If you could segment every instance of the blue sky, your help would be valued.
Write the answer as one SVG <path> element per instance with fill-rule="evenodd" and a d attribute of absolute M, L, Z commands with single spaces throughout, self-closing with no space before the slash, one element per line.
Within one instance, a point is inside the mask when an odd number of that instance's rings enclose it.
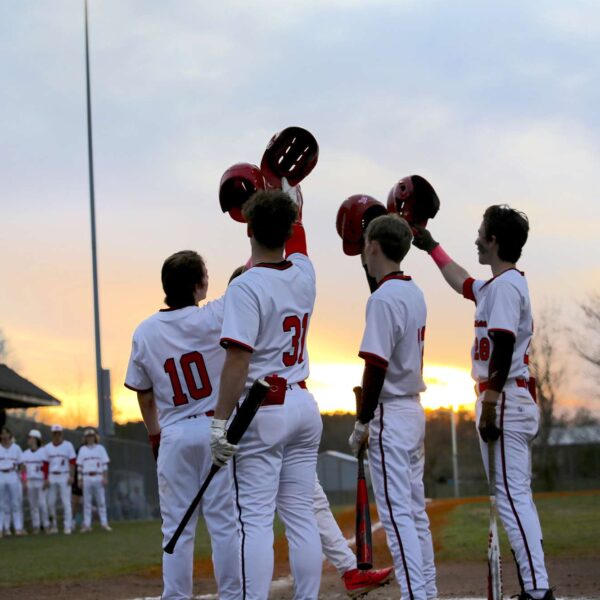
<path fill-rule="evenodd" d="M 205 255 L 211 272 L 211 297 L 221 294 L 230 271 L 249 254 L 243 228 L 222 216 L 217 203 L 218 180 L 229 163 L 259 160 L 269 136 L 286 125 L 299 124 L 313 131 L 321 146 L 320 163 L 304 185 L 305 221 L 318 274 L 319 296 L 309 343 L 315 361 L 355 362 L 367 291 L 357 261 L 344 257 L 334 227 L 336 209 L 347 195 L 362 192 L 384 199 L 396 179 L 415 172 L 429 178 L 440 195 L 443 207 L 431 228 L 450 254 L 480 278 L 488 275 L 476 262 L 473 243 L 482 212 L 491 203 L 507 202 L 525 211 L 531 219 L 531 235 L 521 266 L 527 272 L 536 308 L 554 300 L 570 319 L 575 301 L 599 286 L 600 222 L 596 178 L 600 171 L 599 96 L 600 7 L 594 2 L 501 3 L 416 1 L 180 2 L 92 0 L 90 4 L 95 161 L 104 363 L 112 369 L 115 386 L 123 377 L 132 328 L 161 304 L 158 272 L 163 259 L 178 248 L 193 247 Z M 82 1 L 11 0 L 0 4 L 0 64 L 4 83 L 0 98 L 2 209 L 0 322 L 25 373 L 61 396 L 86 395 L 93 386 L 94 376 L 87 188 Z M 432 363 L 467 367 L 472 308 L 446 288 L 429 258 L 413 252 L 404 265 L 423 287 L 429 304 L 427 357 Z"/>

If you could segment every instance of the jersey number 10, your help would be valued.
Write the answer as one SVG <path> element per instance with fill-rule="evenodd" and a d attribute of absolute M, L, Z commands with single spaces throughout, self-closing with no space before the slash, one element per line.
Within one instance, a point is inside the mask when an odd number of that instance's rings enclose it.
<path fill-rule="evenodd" d="M 198 351 L 183 354 L 180 358 L 180 364 L 181 370 L 184 376 L 188 394 L 195 400 L 199 400 L 208 396 L 212 393 L 212 386 L 210 382 L 203 357 Z M 180 379 L 174 358 L 168 358 L 164 364 L 164 370 L 169 376 L 174 393 L 173 398 L 173 402 L 175 406 L 180 406 L 189 403 L 188 395 L 184 392 Z M 194 365 L 200 382 L 199 388 L 192 369 Z"/>

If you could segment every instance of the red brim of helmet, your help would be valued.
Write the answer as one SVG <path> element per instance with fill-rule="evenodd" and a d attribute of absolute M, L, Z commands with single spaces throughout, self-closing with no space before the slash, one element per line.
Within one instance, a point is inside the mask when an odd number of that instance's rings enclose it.
<path fill-rule="evenodd" d="M 231 218 L 235 221 L 242 223 L 246 223 L 246 221 L 243 216 L 242 211 L 240 207 L 231 207 L 228 212 Z"/>
<path fill-rule="evenodd" d="M 361 254 L 362 248 L 362 243 L 353 242 L 351 241 L 343 240 L 343 251 L 346 255 L 351 256 L 356 256 Z"/>

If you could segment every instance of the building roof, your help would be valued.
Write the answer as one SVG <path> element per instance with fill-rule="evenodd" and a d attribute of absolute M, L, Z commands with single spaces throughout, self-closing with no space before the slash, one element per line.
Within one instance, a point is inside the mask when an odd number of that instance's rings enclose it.
<path fill-rule="evenodd" d="M 553 427 L 550 432 L 549 441 L 549 446 L 566 446 L 579 445 L 600 444 L 600 426 L 596 425 L 585 425 L 587 426 L 565 427 Z"/>
<path fill-rule="evenodd" d="M 28 380 L 19 375 L 5 364 L 0 364 L 0 408 L 26 408 L 46 406 L 60 406 L 61 402 Z"/>

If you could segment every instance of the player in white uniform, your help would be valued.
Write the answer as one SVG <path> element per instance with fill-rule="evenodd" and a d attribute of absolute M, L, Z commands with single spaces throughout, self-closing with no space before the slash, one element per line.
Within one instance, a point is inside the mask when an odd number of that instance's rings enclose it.
<path fill-rule="evenodd" d="M 96 431 L 92 428 L 87 428 L 84 433 L 84 439 L 85 443 L 79 450 L 77 457 L 78 476 L 83 493 L 83 522 L 80 532 L 91 532 L 92 514 L 92 501 L 95 500 L 102 529 L 112 531 L 108 524 L 105 494 L 105 488 L 108 483 L 108 465 L 110 461 L 107 453 L 104 447 L 98 443 L 98 437 Z"/>
<path fill-rule="evenodd" d="M 130 360 L 125 385 L 137 392 L 141 411 L 156 456 L 163 535 L 166 542 L 171 538 L 211 467 L 211 457 L 209 445 L 210 429 L 219 383 L 217 376 L 222 366 L 222 349 L 215 343 L 220 333 L 223 299 L 197 306 L 207 295 L 208 275 L 203 259 L 194 251 L 181 251 L 168 258 L 162 267 L 162 282 L 168 308 L 159 311 L 142 322 L 134 333 Z M 205 493 L 200 505 L 212 542 L 213 561 L 220 599 L 242 599 L 240 577 L 239 542 L 233 499 L 231 469 L 220 469 Z M 196 511 L 181 536 L 173 554 L 163 553 L 163 600 L 188 600 L 192 595 L 193 548 L 198 511 Z"/>
<path fill-rule="evenodd" d="M 531 491 L 531 464 L 530 445 L 537 433 L 539 425 L 539 410 L 529 389 L 528 350 L 534 330 L 527 281 L 516 265 L 528 236 L 529 224 L 525 215 L 507 206 L 493 205 L 485 211 L 476 242 L 479 263 L 491 266 L 493 278 L 487 281 L 475 280 L 460 266 L 452 261 L 427 230 L 420 229 L 414 244 L 429 252 L 451 287 L 475 303 L 475 340 L 472 352 L 472 375 L 475 380 L 478 395 L 476 410 L 483 462 L 487 472 L 488 463 L 487 442 L 496 442 L 494 450 L 496 465 L 496 500 L 498 511 L 510 541 L 517 564 L 521 589 L 520 600 L 554 600 L 549 584 L 544 559 L 541 528 Z"/>
<path fill-rule="evenodd" d="M 29 430 L 27 441 L 29 448 L 23 452 L 23 463 L 25 470 L 25 478 L 23 484 L 26 489 L 32 524 L 34 534 L 38 534 L 40 530 L 40 526 L 43 526 L 45 532 L 49 532 L 50 524 L 48 515 L 47 498 L 47 493 L 44 487 L 44 482 L 47 477 L 47 473 L 43 469 L 45 452 L 42 446 L 42 437 L 40 431 L 36 429 Z"/>
<path fill-rule="evenodd" d="M 13 442 L 12 433 L 8 427 L 4 426 L 0 433 L 0 513 L 0 519 L 5 535 L 11 535 L 10 526 L 11 520 L 16 535 L 26 535 L 23 526 L 22 491 L 19 476 L 22 463 L 22 452 L 20 447 Z"/>
<path fill-rule="evenodd" d="M 48 479 L 46 483 L 48 490 L 48 507 L 52 523 L 50 533 L 58 533 L 57 506 L 57 500 L 60 496 L 63 512 L 63 525 L 65 534 L 71 534 L 72 526 L 71 487 L 74 479 L 76 456 L 72 443 L 63 439 L 63 429 L 61 425 L 56 424 L 51 426 L 52 441 L 44 446 L 44 457 L 45 467 L 48 472 Z"/>
<path fill-rule="evenodd" d="M 403 596 L 412 600 L 424 600 L 437 597 L 433 548 L 425 506 L 423 481 L 425 418 L 419 395 L 425 390 L 422 371 L 426 317 L 426 306 L 422 292 L 413 281 L 400 270 L 400 264 L 410 248 L 412 236 L 408 223 L 396 214 L 376 217 L 367 227 L 363 255 L 368 275 L 376 280 L 378 286 L 367 301 L 365 329 L 359 355 L 366 362 L 363 377 L 363 403 L 349 442 L 354 455 L 369 438 L 369 464 L 378 512 L 385 531 Z"/>
<path fill-rule="evenodd" d="M 296 599 L 317 599 L 319 590 L 321 571 L 321 546 L 313 504 L 317 454 L 322 425 L 316 401 L 306 388 L 305 380 L 309 375 L 306 336 L 315 300 L 315 272 L 307 255 L 302 225 L 296 222 L 298 209 L 288 195 L 279 191 L 257 192 L 243 207 L 251 242 L 253 267 L 232 282 L 227 290 L 221 342 L 227 351 L 221 379 L 219 397 L 211 430 L 211 450 L 215 464 L 222 464 L 238 450 L 226 441 L 226 423 L 245 390 L 258 378 L 266 378 L 271 385 L 271 390 L 240 443 L 234 466 L 238 515 L 242 538 L 242 571 L 244 592 L 246 600 L 266 600 L 274 566 L 273 543 L 273 520 L 276 509 L 285 525 Z"/>

